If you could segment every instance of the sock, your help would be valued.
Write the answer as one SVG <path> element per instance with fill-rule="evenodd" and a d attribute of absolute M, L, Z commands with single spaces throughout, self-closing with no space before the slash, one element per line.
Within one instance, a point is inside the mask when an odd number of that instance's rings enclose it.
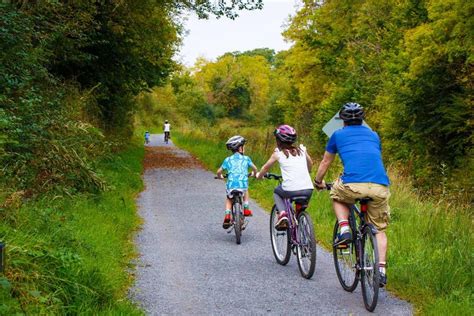
<path fill-rule="evenodd" d="M 247 209 L 248 211 L 249 207 L 249 204 L 248 203 L 244 203 L 243 207 L 244 205 L 244 209 Z"/>
<path fill-rule="evenodd" d="M 230 214 L 231 214 L 231 210 L 227 209 L 225 211 L 225 215 Z"/>
<path fill-rule="evenodd" d="M 347 232 L 350 232 L 349 221 L 347 220 L 341 220 L 337 223 L 339 223 L 340 231 L 341 234 L 343 234 Z"/>
<path fill-rule="evenodd" d="M 385 274 L 386 272 L 386 262 L 379 262 L 379 270 L 380 272 Z"/>

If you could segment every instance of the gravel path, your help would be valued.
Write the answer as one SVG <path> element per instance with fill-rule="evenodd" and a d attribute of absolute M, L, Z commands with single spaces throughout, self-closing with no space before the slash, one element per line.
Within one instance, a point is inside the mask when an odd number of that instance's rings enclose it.
<path fill-rule="evenodd" d="M 250 204 L 255 213 L 242 237 L 242 245 L 236 245 L 234 235 L 226 233 L 222 226 L 225 187 L 224 182 L 212 179 L 214 174 L 195 165 L 185 169 L 163 168 L 151 168 L 145 171 L 144 178 L 146 188 L 138 199 L 139 213 L 145 222 L 136 238 L 140 256 L 136 273 L 136 283 L 130 294 L 149 315 L 173 314 L 182 315 L 230 315 L 252 314 L 358 315 L 370 314 L 364 308 L 360 287 L 353 293 L 345 292 L 338 283 L 331 255 L 326 251 L 318 248 L 316 271 L 311 280 L 303 279 L 300 275 L 294 255 L 287 266 L 277 265 L 271 249 L 268 224 L 269 215 L 254 202 Z M 412 315 L 412 309 L 408 303 L 395 298 L 382 290 L 377 308 L 373 314 L 388 315 Z M 152 135 L 151 146 L 159 146 L 156 150 L 171 151 L 177 159 L 191 159 L 188 153 L 169 145 L 163 144 L 161 135 Z"/>

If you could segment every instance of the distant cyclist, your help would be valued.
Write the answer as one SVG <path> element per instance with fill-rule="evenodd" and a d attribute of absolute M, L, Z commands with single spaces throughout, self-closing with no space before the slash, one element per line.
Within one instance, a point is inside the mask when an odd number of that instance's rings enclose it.
<path fill-rule="evenodd" d="M 309 200 L 312 194 L 314 188 L 311 180 L 310 171 L 312 167 L 312 161 L 305 148 L 301 143 L 298 147 L 295 144 L 297 137 L 296 129 L 288 125 L 280 125 L 274 132 L 277 146 L 273 153 L 257 175 L 257 179 L 261 179 L 268 172 L 274 163 L 279 162 L 281 173 L 283 180 L 282 185 L 277 187 L 274 191 L 274 201 L 279 213 L 278 221 L 274 227 L 278 230 L 285 230 L 288 226 L 288 219 L 285 209 L 284 199 L 296 196 L 306 196 Z"/>
<path fill-rule="evenodd" d="M 244 192 L 244 216 L 253 216 L 252 212 L 249 208 L 248 176 L 248 171 L 250 167 L 255 174 L 258 170 L 249 157 L 244 155 L 245 151 L 244 144 L 245 146 L 246 141 L 244 137 L 237 135 L 229 139 L 226 144 L 227 149 L 231 150 L 233 154 L 225 159 L 221 167 L 217 171 L 217 176 L 222 179 L 222 173 L 225 169 L 228 175 L 226 187 L 228 195 L 233 190 L 240 190 Z M 226 229 L 231 226 L 231 216 L 232 200 L 226 197 L 225 206 L 225 215 L 223 224 L 223 228 Z"/>
<path fill-rule="evenodd" d="M 150 140 L 150 134 L 147 130 L 144 135 L 145 140 L 145 144 L 149 144 Z"/>
<path fill-rule="evenodd" d="M 165 122 L 163 126 L 163 127 L 165 142 L 168 142 L 169 137 L 170 139 L 170 134 L 171 126 L 168 121 L 169 120 L 165 120 Z"/>
<path fill-rule="evenodd" d="M 365 114 L 364 109 L 358 103 L 345 103 L 339 113 L 339 118 L 344 121 L 344 128 L 333 133 L 327 144 L 323 159 L 320 164 L 314 181 L 318 189 L 325 189 L 324 176 L 338 152 L 343 164 L 344 172 L 335 182 L 330 193 L 336 217 L 337 217 L 341 234 L 334 240 L 335 245 L 351 242 L 352 238 L 348 220 L 349 214 L 349 205 L 354 204 L 356 199 L 368 197 L 372 199 L 368 205 L 367 220 L 377 228 L 378 232 L 376 236 L 379 253 L 380 287 L 386 285 L 387 280 L 385 268 L 386 264 L 387 238 L 385 231 L 389 223 L 390 215 L 388 201 L 390 195 L 389 188 L 390 183 L 382 160 L 380 139 L 377 133 L 362 125 Z"/>

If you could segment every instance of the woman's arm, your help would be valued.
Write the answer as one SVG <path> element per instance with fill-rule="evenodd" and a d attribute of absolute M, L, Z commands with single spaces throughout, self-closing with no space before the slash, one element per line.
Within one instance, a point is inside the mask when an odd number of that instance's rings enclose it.
<path fill-rule="evenodd" d="M 278 153 L 276 152 L 274 152 L 267 162 L 263 165 L 261 169 L 257 174 L 257 179 L 262 179 L 263 177 L 278 159 Z"/>

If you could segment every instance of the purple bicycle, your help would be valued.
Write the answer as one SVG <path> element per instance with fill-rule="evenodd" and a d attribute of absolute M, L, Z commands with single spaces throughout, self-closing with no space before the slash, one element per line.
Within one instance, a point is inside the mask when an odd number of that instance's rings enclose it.
<path fill-rule="evenodd" d="M 279 214 L 275 204 L 272 209 L 270 219 L 270 231 L 272 248 L 276 261 L 282 265 L 286 265 L 290 261 L 291 251 L 297 258 L 298 266 L 301 274 L 304 278 L 309 279 L 313 276 L 316 264 L 316 242 L 313 224 L 309 214 L 305 211 L 308 205 L 308 198 L 304 196 L 298 196 L 290 199 L 284 199 L 288 220 L 288 229 L 281 231 L 276 229 L 275 224 L 277 223 Z M 274 174 L 267 173 L 264 177 L 268 179 L 276 179 L 281 185 L 282 176 Z M 293 209 L 293 202 L 295 206 Z"/>

